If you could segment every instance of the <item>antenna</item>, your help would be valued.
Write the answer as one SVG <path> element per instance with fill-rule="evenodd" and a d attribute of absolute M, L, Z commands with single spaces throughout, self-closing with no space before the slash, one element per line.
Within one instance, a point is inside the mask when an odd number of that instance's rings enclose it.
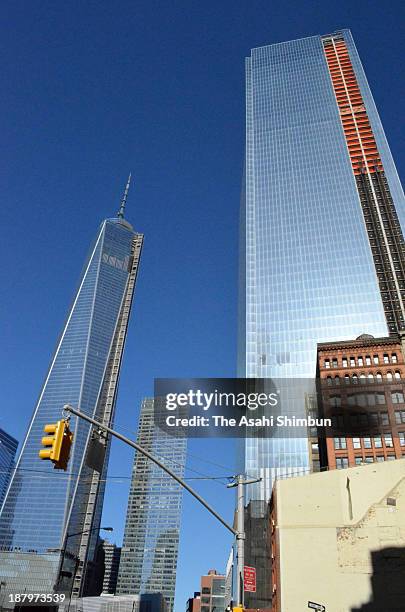
<path fill-rule="evenodd" d="M 131 174 L 130 172 L 128 179 L 120 205 L 119 212 L 118 210 L 117 216 L 118 218 L 123 219 L 124 217 L 125 207 L 127 200 L 128 193 L 131 180 Z"/>

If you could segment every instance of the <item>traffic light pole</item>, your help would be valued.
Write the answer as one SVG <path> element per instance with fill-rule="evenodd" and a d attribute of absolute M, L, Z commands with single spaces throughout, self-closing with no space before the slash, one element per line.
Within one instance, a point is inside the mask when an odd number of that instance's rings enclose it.
<path fill-rule="evenodd" d="M 244 607 L 244 555 L 245 549 L 244 513 L 245 503 L 244 486 L 261 481 L 261 478 L 255 479 L 243 480 L 243 475 L 237 475 L 234 482 L 227 485 L 228 488 L 237 487 L 237 532 L 236 537 L 237 559 L 237 575 L 236 586 L 238 601 L 238 606 L 243 609 Z"/>
<path fill-rule="evenodd" d="M 243 609 L 244 605 L 244 547 L 245 541 L 244 518 L 244 492 L 242 476 L 238 475 L 236 479 L 237 495 L 237 525 L 238 535 L 236 536 L 237 556 L 237 591 L 238 601 Z"/>
<path fill-rule="evenodd" d="M 245 540 L 244 523 L 244 485 L 251 484 L 262 479 L 257 479 L 245 481 L 241 475 L 238 475 L 233 483 L 229 484 L 228 487 L 237 487 L 237 529 L 235 529 L 224 520 L 197 492 L 158 459 L 138 444 L 125 436 L 67 404 L 64 407 L 64 411 L 72 414 L 107 432 L 111 435 L 122 441 L 136 450 L 158 466 L 176 481 L 206 508 L 227 530 L 231 532 L 236 539 L 237 551 L 237 587 L 238 607 L 243 608 L 244 590 L 243 580 L 244 564 L 244 544 Z"/>

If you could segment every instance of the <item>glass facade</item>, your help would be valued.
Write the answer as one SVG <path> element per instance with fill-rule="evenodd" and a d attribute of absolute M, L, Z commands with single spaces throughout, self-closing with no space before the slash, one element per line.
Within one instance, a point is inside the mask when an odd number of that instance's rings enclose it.
<path fill-rule="evenodd" d="M 116 589 L 121 552 L 121 548 L 110 542 L 104 540 L 103 544 L 104 558 L 104 564 L 105 568 L 104 573 L 102 594 L 114 594 Z"/>
<path fill-rule="evenodd" d="M 377 337 L 387 335 L 387 328 L 377 278 L 359 197 L 321 36 L 307 38 L 253 49 L 246 61 L 246 155 L 241 225 L 240 316 L 239 375 L 249 377 L 310 378 L 315 376 L 317 343 L 332 340 L 352 339 L 365 332 Z M 249 499 L 266 499 L 270 498 L 274 477 L 305 472 L 309 468 L 307 439 L 286 439 L 282 440 L 248 439 L 244 446 L 245 470 L 249 475 L 262 477 L 262 482 L 248 487 Z M 403 195 L 384 133 L 350 32 L 345 30 L 341 33 L 346 41 L 400 220 L 404 222 Z M 305 416 L 304 406 L 296 404 L 295 411 Z"/>
<path fill-rule="evenodd" d="M 66 548 L 64 559 L 74 568 L 78 560 L 80 569 L 88 559 L 88 551 L 92 541 L 70 535 L 84 530 L 97 532 L 103 499 L 103 490 L 99 486 L 100 474 L 105 471 L 108 458 L 108 445 L 101 465 L 96 470 L 89 467 L 87 452 L 94 435 L 93 429 L 86 421 L 72 417 L 71 428 L 74 432 L 74 440 L 67 472 L 56 471 L 51 462 L 40 460 L 38 456 L 44 425 L 61 419 L 64 404 L 69 403 L 90 415 L 96 415 L 100 420 L 112 422 L 116 388 L 133 287 L 143 235 L 136 234 L 130 225 L 121 218 L 104 220 L 100 228 L 87 260 L 74 298 L 38 399 L 6 497 L 0 517 L 0 580 L 5 581 L 10 592 L 23 592 L 26 585 L 25 569 L 29 563 L 35 568 L 36 560 L 45 559 L 51 570 L 41 575 L 39 584 L 30 584 L 31 592 L 51 592 L 60 588 L 58 572 L 62 549 Z M 63 586 L 70 592 L 72 586 L 67 584 Z M 119 335 L 120 351 L 116 352 Z"/>
<path fill-rule="evenodd" d="M 16 451 L 17 451 L 18 443 L 13 437 L 0 428 L 0 508 L 1 508 L 12 473 Z"/>
<path fill-rule="evenodd" d="M 174 599 L 182 499 L 182 490 L 179 484 L 157 466 L 136 452 L 130 491 L 118 579 L 117 594 L 134 594 L 160 592 L 165 596 L 169 612 L 173 609 Z M 186 438 L 169 435 L 154 424 L 154 399 L 145 399 L 142 404 L 137 442 L 171 469 L 180 477 L 184 476 L 186 453 Z"/>

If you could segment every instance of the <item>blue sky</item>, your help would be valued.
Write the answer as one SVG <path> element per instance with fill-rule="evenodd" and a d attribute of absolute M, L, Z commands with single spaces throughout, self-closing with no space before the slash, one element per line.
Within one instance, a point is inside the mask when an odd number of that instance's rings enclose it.
<path fill-rule="evenodd" d="M 221 1 L 56 2 L 12 0 L 1 4 L 0 118 L 3 147 L 0 177 L 2 232 L 1 248 L 2 274 L 2 400 L 0 425 L 21 441 L 88 249 L 100 221 L 116 212 L 129 170 L 134 175 L 128 203 L 128 218 L 146 237 L 122 374 L 116 424 L 123 432 L 136 431 L 140 398 L 152 393 L 153 377 L 233 376 L 236 364 L 238 219 L 244 148 L 244 58 L 253 47 L 316 34 L 324 34 L 343 27 L 352 29 L 399 171 L 403 175 L 400 66 L 403 54 L 401 2 L 354 1 Z M 199 576 L 213 566 L 223 570 L 231 540 L 221 525 L 185 496 L 179 561 L 176 612 L 184 609 L 185 600 L 199 585 Z M 122 477 L 108 483 L 103 525 L 113 525 L 118 543 L 122 537 L 132 459 L 131 451 L 114 443 L 109 474 Z M 230 441 L 190 443 L 189 469 L 211 476 L 229 475 L 235 471 L 235 455 Z M 234 495 L 218 482 L 195 481 L 194 485 L 231 521 Z"/>

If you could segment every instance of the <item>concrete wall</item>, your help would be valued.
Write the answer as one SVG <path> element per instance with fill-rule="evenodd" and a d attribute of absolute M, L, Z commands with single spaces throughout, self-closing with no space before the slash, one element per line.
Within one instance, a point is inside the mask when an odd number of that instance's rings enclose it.
<path fill-rule="evenodd" d="M 296 612 L 307 609 L 309 600 L 324 605 L 327 612 L 340 612 L 396 610 L 404 612 L 405 608 L 405 459 L 316 474 L 298 478 L 278 481 L 276 485 L 277 513 L 277 545 L 279 558 L 280 588 L 279 598 L 282 612 Z"/>

